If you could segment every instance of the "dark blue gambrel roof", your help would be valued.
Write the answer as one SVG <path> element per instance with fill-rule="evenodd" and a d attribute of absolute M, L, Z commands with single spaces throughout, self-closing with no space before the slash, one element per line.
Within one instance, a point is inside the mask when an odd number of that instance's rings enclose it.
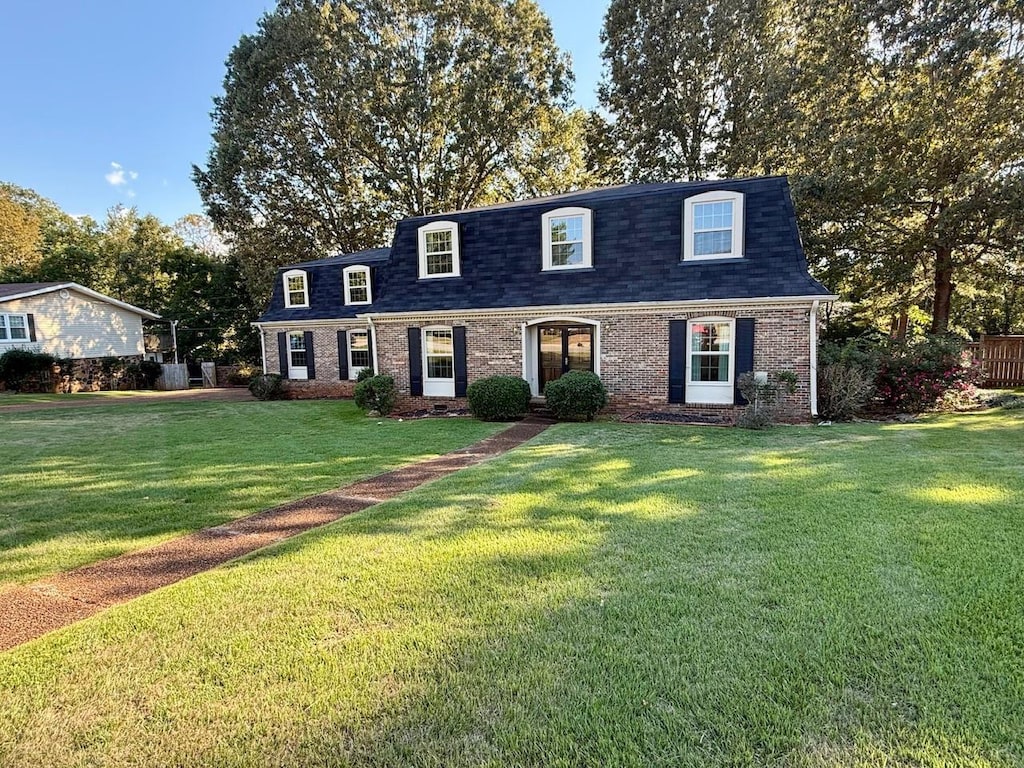
<path fill-rule="evenodd" d="M 371 313 L 608 303 L 830 295 L 824 287 L 809 276 L 787 182 L 783 176 L 750 179 L 622 186 L 524 201 L 452 213 L 404 219 L 398 224 L 388 262 L 378 270 L 373 305 L 348 308 L 343 305 L 339 259 L 309 263 L 313 293 L 311 310 L 281 310 L 283 300 L 279 278 L 270 310 L 262 319 L 267 320 L 307 318 L 350 317 L 357 313 Z M 682 258 L 683 200 L 714 189 L 744 193 L 744 258 L 684 262 Z M 593 267 L 579 270 L 542 271 L 542 214 L 569 206 L 589 208 L 593 213 Z M 461 277 L 418 280 L 418 228 L 433 221 L 453 221 L 459 224 Z M 317 284 L 332 284 L 333 295 L 318 292 Z M 319 274 L 333 268 L 337 274 Z"/>
<path fill-rule="evenodd" d="M 354 318 L 357 314 L 370 311 L 374 305 L 345 305 L 342 277 L 345 266 L 364 265 L 371 268 L 371 295 L 375 300 L 379 282 L 380 268 L 389 260 L 390 248 L 378 248 L 290 265 L 280 269 L 275 279 L 269 308 L 260 319 L 261 322 L 296 320 L 317 320 L 343 318 Z M 284 308 L 283 273 L 293 269 L 306 270 L 310 300 L 309 308 Z"/>

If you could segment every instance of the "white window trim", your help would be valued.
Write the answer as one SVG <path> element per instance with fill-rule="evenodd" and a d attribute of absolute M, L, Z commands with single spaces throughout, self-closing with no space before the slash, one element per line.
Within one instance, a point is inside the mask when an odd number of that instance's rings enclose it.
<path fill-rule="evenodd" d="M 459 230 L 458 223 L 450 221 L 437 221 L 421 226 L 418 231 L 419 279 L 435 279 L 461 276 Z M 427 256 L 426 245 L 427 233 L 450 231 L 452 236 L 452 272 L 427 274 Z"/>
<path fill-rule="evenodd" d="M 356 366 L 353 362 L 353 352 L 352 335 L 360 333 L 365 334 L 367 338 L 368 349 L 369 351 L 370 336 L 369 329 L 359 329 L 351 329 L 346 332 L 347 338 L 347 348 L 349 379 L 356 380 L 359 372 L 366 368 L 372 368 L 373 364 L 373 360 L 371 355 L 369 366 Z"/>
<path fill-rule="evenodd" d="M 307 273 L 303 270 L 294 269 L 286 272 L 282 275 L 284 292 L 284 304 L 285 308 L 309 308 L 309 282 Z M 301 277 L 303 281 L 303 290 L 304 302 L 300 304 L 295 304 L 291 303 L 291 292 L 289 289 L 289 278 Z"/>
<path fill-rule="evenodd" d="M 556 271 L 580 269 L 587 269 L 592 267 L 592 211 L 586 208 L 574 207 L 567 207 L 546 212 L 542 217 L 543 258 L 542 271 Z M 552 265 L 551 218 L 582 216 L 583 232 L 582 237 L 583 263 L 574 265 Z"/>
<path fill-rule="evenodd" d="M 293 380 L 308 380 L 308 362 L 310 350 L 306 347 L 305 340 L 305 334 L 301 331 L 292 331 L 287 333 L 286 337 L 288 345 L 288 367 L 287 378 Z M 303 341 L 302 351 L 306 354 L 307 366 L 294 366 L 292 363 L 292 353 L 299 350 L 293 350 L 291 343 L 292 337 L 300 337 Z"/>
<path fill-rule="evenodd" d="M 454 356 L 454 332 L 452 326 L 440 325 L 434 325 L 421 328 L 421 350 L 423 382 L 423 396 L 450 397 L 455 397 Z M 453 343 L 452 356 L 452 378 L 434 378 L 428 376 L 428 356 L 426 340 L 428 331 L 439 331 L 448 331 L 452 336 Z"/>
<path fill-rule="evenodd" d="M 683 261 L 696 261 L 735 258 L 742 258 L 744 254 L 744 197 L 743 193 L 724 191 L 711 191 L 684 199 L 683 228 Z M 733 202 L 732 248 L 729 253 L 698 255 L 694 254 L 694 206 L 699 204 L 728 201 Z"/>
<path fill-rule="evenodd" d="M 0 339 L 0 344 L 11 344 L 22 345 L 31 343 L 31 327 L 28 321 L 28 313 L 0 313 L 0 325 L 5 331 L 6 338 Z M 26 336 L 22 339 L 18 339 L 12 338 L 11 331 L 10 317 L 21 317 L 23 320 L 23 326 Z"/>
<path fill-rule="evenodd" d="M 734 404 L 734 392 L 736 349 L 736 322 L 734 317 L 695 317 L 687 320 L 685 346 L 685 372 L 686 402 L 696 404 L 729 405 Z M 697 382 L 692 379 L 692 360 L 694 353 L 692 349 L 693 324 L 728 323 L 731 328 L 728 373 L 728 380 L 724 382 Z M 703 397 L 707 397 L 707 392 L 716 395 L 710 399 L 697 399 Z"/>
<path fill-rule="evenodd" d="M 362 265 L 353 265 L 343 269 L 344 304 L 349 305 L 367 305 L 373 303 L 372 290 L 370 276 L 370 267 Z M 357 273 L 361 273 L 365 274 L 366 280 L 366 288 L 367 300 L 363 301 L 353 301 L 351 298 L 350 276 Z"/>

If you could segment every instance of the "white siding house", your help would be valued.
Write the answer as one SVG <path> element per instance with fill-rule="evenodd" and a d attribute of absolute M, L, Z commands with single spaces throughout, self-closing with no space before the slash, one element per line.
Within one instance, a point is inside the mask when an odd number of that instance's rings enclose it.
<path fill-rule="evenodd" d="M 76 283 L 26 283 L 0 284 L 0 354 L 12 348 L 22 348 L 50 354 L 60 358 L 86 359 L 90 358 L 138 356 L 145 354 L 142 319 L 159 320 L 159 315 L 106 296 Z"/>

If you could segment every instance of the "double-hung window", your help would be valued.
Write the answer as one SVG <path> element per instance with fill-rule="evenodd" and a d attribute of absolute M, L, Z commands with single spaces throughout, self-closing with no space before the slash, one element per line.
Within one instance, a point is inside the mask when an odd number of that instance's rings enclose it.
<path fill-rule="evenodd" d="M 20 342 L 29 340 L 29 328 L 26 314 L 0 314 L 0 343 L 7 342 Z"/>
<path fill-rule="evenodd" d="M 543 254 L 543 270 L 565 270 L 592 267 L 592 211 L 584 208 L 562 208 L 545 213 L 542 218 Z"/>
<path fill-rule="evenodd" d="M 343 272 L 344 292 L 345 305 L 371 304 L 372 300 L 370 281 L 370 270 L 368 266 L 357 265 L 344 268 Z"/>
<path fill-rule="evenodd" d="M 302 332 L 290 332 L 288 335 L 288 379 L 308 379 L 307 358 L 307 350 L 305 340 L 305 334 Z"/>
<path fill-rule="evenodd" d="M 348 330 L 348 364 L 349 378 L 353 380 L 357 378 L 360 371 L 372 366 L 369 344 L 369 336 L 367 330 Z"/>
<path fill-rule="evenodd" d="M 687 198 L 684 203 L 684 260 L 701 260 L 743 257 L 743 245 L 744 200 L 742 193 L 714 191 Z"/>
<path fill-rule="evenodd" d="M 306 272 L 302 270 L 289 270 L 283 274 L 285 308 L 309 307 L 309 302 L 308 280 Z"/>
<path fill-rule="evenodd" d="M 418 229 L 419 279 L 433 278 L 454 277 L 461 276 L 460 265 L 459 229 L 457 223 L 448 221 L 428 223 Z"/>
<path fill-rule="evenodd" d="M 424 396 L 444 396 L 455 397 L 454 349 L 452 327 L 430 327 L 423 329 Z"/>
<path fill-rule="evenodd" d="M 735 320 L 712 318 L 689 321 L 687 331 L 687 401 L 698 403 L 733 403 L 734 337 Z"/>

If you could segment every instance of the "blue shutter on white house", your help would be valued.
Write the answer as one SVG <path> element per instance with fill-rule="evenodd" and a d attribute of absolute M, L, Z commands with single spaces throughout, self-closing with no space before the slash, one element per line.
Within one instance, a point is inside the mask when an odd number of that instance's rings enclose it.
<path fill-rule="evenodd" d="M 339 380 L 347 380 L 349 376 L 347 338 L 347 331 L 340 329 L 337 333 L 338 363 L 339 373 Z"/>
<path fill-rule="evenodd" d="M 741 394 L 738 384 L 739 377 L 745 373 L 752 372 L 754 367 L 754 318 L 736 318 L 736 333 L 734 379 L 735 386 L 734 393 L 734 405 L 745 405 L 749 402 Z"/>
<path fill-rule="evenodd" d="M 304 344 L 306 352 L 306 359 L 307 377 L 310 381 L 316 378 L 313 343 L 313 333 L 310 331 L 304 331 Z"/>
<path fill-rule="evenodd" d="M 288 340 L 286 331 L 277 333 L 278 344 L 279 364 L 279 370 L 281 378 L 288 378 L 289 358 Z"/>
<path fill-rule="evenodd" d="M 668 403 L 685 403 L 686 346 L 687 320 L 669 320 L 669 366 L 668 377 L 669 381 L 668 398 Z"/>
<path fill-rule="evenodd" d="M 466 340 L 466 326 L 455 326 L 452 328 L 453 336 L 454 391 L 455 397 L 466 397 L 468 382 Z"/>
<path fill-rule="evenodd" d="M 423 392 L 423 380 L 421 334 L 420 328 L 416 327 L 407 328 L 409 351 L 409 364 L 410 394 L 413 396 L 422 396 Z"/>

